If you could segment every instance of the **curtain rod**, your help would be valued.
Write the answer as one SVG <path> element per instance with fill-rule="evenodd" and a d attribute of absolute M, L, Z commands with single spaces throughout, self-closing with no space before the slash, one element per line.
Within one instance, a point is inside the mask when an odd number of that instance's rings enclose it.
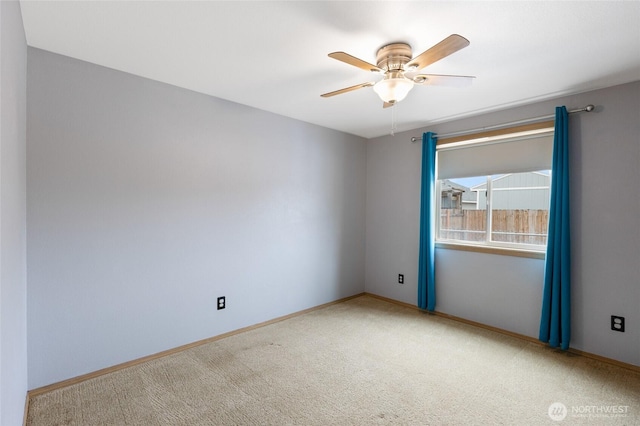
<path fill-rule="evenodd" d="M 555 118 L 555 114 L 516 121 L 480 128 L 443 134 L 438 136 L 438 138 L 444 138 L 476 133 L 482 131 L 492 130 L 511 126 L 531 123 L 548 119 Z M 585 107 L 568 111 L 568 114 L 571 114 L 583 112 L 590 112 L 595 109 L 594 105 L 590 104 Z M 422 137 L 411 137 L 411 142 L 414 143 L 421 141 Z"/>

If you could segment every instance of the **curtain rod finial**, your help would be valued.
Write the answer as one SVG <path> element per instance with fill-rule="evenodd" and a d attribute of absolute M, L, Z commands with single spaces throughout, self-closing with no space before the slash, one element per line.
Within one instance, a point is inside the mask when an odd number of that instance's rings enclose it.
<path fill-rule="evenodd" d="M 414 143 L 418 142 L 418 138 L 416 137 L 411 137 L 411 142 Z"/>
<path fill-rule="evenodd" d="M 594 105 L 590 104 L 586 106 L 585 109 L 586 112 L 590 112 L 594 110 Z"/>

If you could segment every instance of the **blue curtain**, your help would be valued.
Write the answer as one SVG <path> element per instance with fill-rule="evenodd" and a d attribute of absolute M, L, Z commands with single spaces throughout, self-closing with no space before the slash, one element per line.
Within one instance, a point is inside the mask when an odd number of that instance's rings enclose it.
<path fill-rule="evenodd" d="M 542 310 L 539 339 L 553 347 L 560 347 L 564 350 L 569 348 L 570 334 L 571 304 L 570 297 L 570 270 L 571 266 L 570 251 L 570 230 L 569 181 L 568 126 L 568 114 L 565 106 L 556 108 L 554 142 L 552 166 L 551 195 L 547 250 L 546 254 Z"/>
<path fill-rule="evenodd" d="M 428 132 L 423 135 L 422 150 L 421 200 L 420 223 L 420 238 L 418 284 L 418 307 L 432 312 L 435 307 L 435 205 L 435 173 L 436 165 L 435 161 L 437 136 L 433 133 Z"/>

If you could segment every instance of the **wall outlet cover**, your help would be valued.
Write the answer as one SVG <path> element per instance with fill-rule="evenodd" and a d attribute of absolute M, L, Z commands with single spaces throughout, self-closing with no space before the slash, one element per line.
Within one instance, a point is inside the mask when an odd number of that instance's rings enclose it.
<path fill-rule="evenodd" d="M 611 330 L 617 331 L 620 332 L 624 332 L 625 330 L 625 318 L 620 316 L 616 316 L 612 315 L 611 318 Z"/>

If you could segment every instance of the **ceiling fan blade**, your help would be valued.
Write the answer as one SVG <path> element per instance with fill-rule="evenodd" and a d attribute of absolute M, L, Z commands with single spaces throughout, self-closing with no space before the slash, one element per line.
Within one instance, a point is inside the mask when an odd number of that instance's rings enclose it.
<path fill-rule="evenodd" d="M 383 70 L 375 65 L 369 63 L 344 52 L 335 52 L 328 54 L 328 56 L 335 59 L 370 72 L 383 72 Z"/>
<path fill-rule="evenodd" d="M 416 70 L 421 69 L 456 52 L 461 49 L 468 46 L 470 43 L 467 39 L 457 34 L 453 34 L 411 60 L 406 66 L 408 70 Z"/>
<path fill-rule="evenodd" d="M 366 87 L 370 87 L 374 85 L 376 83 L 372 82 L 366 82 L 368 83 L 364 83 L 352 86 L 338 90 L 326 93 L 321 95 L 321 97 L 329 97 L 337 95 L 355 90 Z"/>
<path fill-rule="evenodd" d="M 432 85 L 456 87 L 466 87 L 470 86 L 475 78 L 475 76 L 446 75 L 428 74 L 421 74 L 414 77 L 413 78 L 414 83 L 420 85 Z"/>

